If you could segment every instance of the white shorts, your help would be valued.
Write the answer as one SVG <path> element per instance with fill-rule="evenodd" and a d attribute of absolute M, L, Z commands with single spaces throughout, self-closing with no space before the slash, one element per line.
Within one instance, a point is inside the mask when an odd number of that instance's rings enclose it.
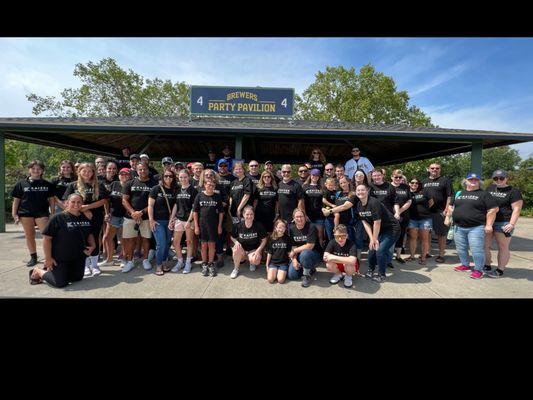
<path fill-rule="evenodd" d="M 123 233 L 122 235 L 124 239 L 136 238 L 138 236 L 139 232 L 143 238 L 151 239 L 152 233 L 150 229 L 149 220 L 143 220 L 141 224 L 140 223 L 138 231 L 135 228 L 136 223 L 133 219 L 125 217 L 123 225 Z"/>
<path fill-rule="evenodd" d="M 185 231 L 186 221 L 182 221 L 178 219 L 176 219 L 174 227 L 174 231 L 180 232 L 181 231 Z M 193 227 L 194 226 L 192 220 L 189 226 L 191 230 Z"/>

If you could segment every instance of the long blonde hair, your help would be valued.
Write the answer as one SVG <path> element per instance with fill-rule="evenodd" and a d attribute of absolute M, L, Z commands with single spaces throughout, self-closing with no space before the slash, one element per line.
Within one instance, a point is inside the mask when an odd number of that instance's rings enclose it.
<path fill-rule="evenodd" d="M 88 162 L 84 162 L 79 165 L 77 170 L 78 174 L 77 183 L 77 189 L 79 193 L 82 197 L 85 203 L 86 199 L 86 195 L 85 184 L 81 175 L 81 170 L 85 168 L 90 168 L 93 173 L 92 178 L 90 184 L 93 188 L 93 197 L 92 195 L 93 202 L 98 200 L 99 194 L 99 184 L 94 164 Z"/>
<path fill-rule="evenodd" d="M 264 181 L 263 179 L 265 175 L 267 175 L 271 176 L 271 183 L 272 187 L 276 190 L 277 189 L 277 185 L 274 174 L 270 171 L 263 171 L 260 177 L 259 181 L 257 185 L 257 188 L 262 189 L 266 186 L 264 186 Z"/>

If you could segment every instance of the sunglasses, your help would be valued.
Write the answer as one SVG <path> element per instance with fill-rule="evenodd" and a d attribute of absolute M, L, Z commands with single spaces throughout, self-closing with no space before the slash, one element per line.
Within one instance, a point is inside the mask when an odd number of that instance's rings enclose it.
<path fill-rule="evenodd" d="M 499 180 L 502 181 L 506 179 L 506 177 L 494 177 L 493 180 L 495 181 Z"/>
<path fill-rule="evenodd" d="M 335 238 L 340 239 L 345 238 L 348 236 L 346 235 L 334 235 Z"/>
<path fill-rule="evenodd" d="M 332 168 L 328 169 L 327 168 L 324 170 L 329 171 L 333 171 L 333 169 Z"/>
<path fill-rule="evenodd" d="M 174 176 L 170 175 L 164 175 L 164 178 L 174 178 Z"/>
<path fill-rule="evenodd" d="M 290 172 L 292 171 L 280 171 L 284 174 L 287 173 L 288 174 L 292 173 Z"/>
<path fill-rule="evenodd" d="M 258 165 L 249 165 L 249 167 L 253 168 L 254 167 L 258 167 Z"/>
<path fill-rule="evenodd" d="M 320 152 L 312 152 L 312 154 L 320 154 Z"/>
<path fill-rule="evenodd" d="M 410 182 L 410 184 L 414 184 L 418 185 L 420 183 L 416 182 Z"/>
<path fill-rule="evenodd" d="M 268 179 L 266 178 L 271 179 L 272 179 L 272 177 L 268 175 L 267 175 L 262 178 L 264 179 Z"/>
<path fill-rule="evenodd" d="M 431 170 L 440 170 L 440 168 L 428 168 Z"/>
<path fill-rule="evenodd" d="M 403 177 L 399 176 L 393 176 L 393 179 L 400 179 Z"/>
<path fill-rule="evenodd" d="M 308 170 L 299 170 L 298 173 L 303 173 L 308 172 Z"/>

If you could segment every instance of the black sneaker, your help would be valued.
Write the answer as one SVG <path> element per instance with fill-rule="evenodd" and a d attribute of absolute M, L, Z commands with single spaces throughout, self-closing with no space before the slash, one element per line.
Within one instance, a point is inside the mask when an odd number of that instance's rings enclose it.
<path fill-rule="evenodd" d="M 486 271 L 490 271 L 492 270 L 491 265 L 484 265 L 483 270 Z"/>
<path fill-rule="evenodd" d="M 215 277 L 217 274 L 217 270 L 214 264 L 215 263 L 210 263 L 208 267 L 209 271 L 209 275 L 213 277 Z"/>
<path fill-rule="evenodd" d="M 304 287 L 309 287 L 311 284 L 312 280 L 312 276 L 308 275 L 303 275 L 303 278 L 301 286 Z"/>
<path fill-rule="evenodd" d="M 27 267 L 32 267 L 36 265 L 38 263 L 37 258 L 33 258 L 33 257 L 26 263 Z"/>
<path fill-rule="evenodd" d="M 389 268 L 394 269 L 394 267 L 392 263 L 388 263 L 387 266 Z"/>
<path fill-rule="evenodd" d="M 375 274 L 374 269 L 371 269 L 369 268 L 365 275 L 366 278 L 372 279 L 374 275 Z"/>
<path fill-rule="evenodd" d="M 202 270 L 201 272 L 203 276 L 208 276 L 209 274 L 208 268 L 208 264 L 206 263 L 202 263 Z"/>
<path fill-rule="evenodd" d="M 402 257 L 396 257 L 395 260 L 400 263 L 403 264 L 407 263 L 406 262 Z"/>
<path fill-rule="evenodd" d="M 377 282 L 380 283 L 384 282 L 386 279 L 386 275 L 383 275 L 379 274 L 375 276 L 372 279 Z"/>

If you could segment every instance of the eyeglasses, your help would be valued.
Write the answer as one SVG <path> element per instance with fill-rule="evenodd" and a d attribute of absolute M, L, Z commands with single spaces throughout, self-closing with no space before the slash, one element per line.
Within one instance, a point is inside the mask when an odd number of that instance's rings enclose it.
<path fill-rule="evenodd" d="M 283 175 L 284 174 L 286 173 L 289 174 L 291 173 L 291 171 L 281 171 Z"/>
<path fill-rule="evenodd" d="M 506 177 L 494 177 L 493 180 L 495 181 L 499 180 L 502 181 L 506 179 Z"/>

